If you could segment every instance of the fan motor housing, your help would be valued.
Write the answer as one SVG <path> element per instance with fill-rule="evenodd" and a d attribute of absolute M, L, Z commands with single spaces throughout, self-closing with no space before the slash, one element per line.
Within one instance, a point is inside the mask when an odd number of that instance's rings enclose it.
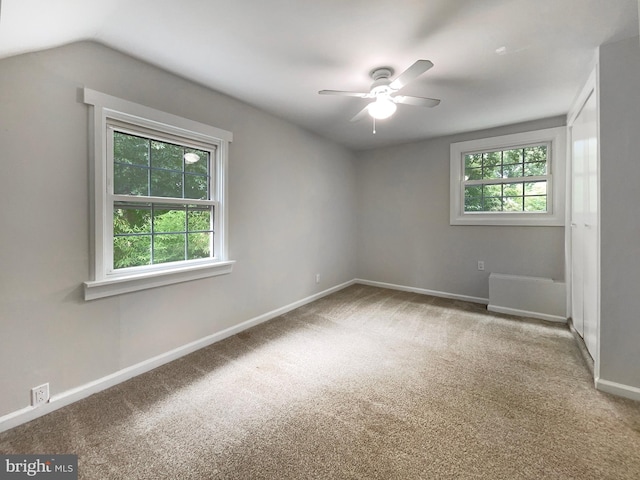
<path fill-rule="evenodd" d="M 393 69 L 389 67 L 383 67 L 372 70 L 369 75 L 375 80 L 371 86 L 370 92 L 375 95 L 384 93 L 388 93 L 390 90 L 387 86 L 391 83 L 390 78 L 393 74 Z"/>
<path fill-rule="evenodd" d="M 371 78 L 375 81 L 384 78 L 388 79 L 393 75 L 394 71 L 391 67 L 380 67 L 371 71 L 370 74 Z"/>

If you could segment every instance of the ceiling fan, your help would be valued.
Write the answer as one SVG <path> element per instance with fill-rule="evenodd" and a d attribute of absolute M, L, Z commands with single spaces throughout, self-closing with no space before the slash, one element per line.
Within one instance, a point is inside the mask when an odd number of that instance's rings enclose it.
<path fill-rule="evenodd" d="M 374 69 L 370 74 L 374 81 L 368 93 L 332 90 L 322 90 L 317 93 L 324 95 L 333 95 L 359 97 L 374 100 L 352 118 L 351 123 L 362 119 L 367 113 L 375 119 L 386 119 L 395 113 L 398 103 L 409 105 L 427 107 L 435 107 L 440 103 L 440 99 L 401 95 L 396 95 L 399 91 L 433 66 L 432 62 L 428 60 L 418 60 L 394 80 L 390 79 L 394 72 L 391 67 L 382 67 Z"/>

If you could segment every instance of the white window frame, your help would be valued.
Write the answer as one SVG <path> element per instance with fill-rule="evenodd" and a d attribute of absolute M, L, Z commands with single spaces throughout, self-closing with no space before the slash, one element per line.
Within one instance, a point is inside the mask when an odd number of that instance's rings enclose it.
<path fill-rule="evenodd" d="M 91 153 L 94 159 L 90 162 L 92 179 L 90 196 L 92 217 L 91 239 L 92 251 L 91 280 L 84 282 L 85 300 L 89 300 L 224 274 L 231 273 L 234 261 L 228 259 L 228 233 L 227 181 L 228 149 L 233 133 L 85 88 L 83 102 L 93 107 L 93 114 L 90 118 Z M 215 194 L 209 203 L 214 206 L 214 257 L 148 266 L 113 269 L 113 206 L 120 196 L 113 194 L 113 154 L 108 152 L 112 145 L 112 125 L 128 125 L 135 132 L 151 138 L 155 134 L 159 139 L 176 138 L 203 149 L 208 145 L 215 158 L 211 159 L 213 183 L 210 188 Z M 161 203 L 165 200 L 150 198 Z M 191 202 L 186 198 L 184 203 Z"/>
<path fill-rule="evenodd" d="M 565 169 L 566 147 L 566 126 L 547 129 L 454 143 L 450 147 L 450 225 L 488 225 L 521 226 L 565 226 L 565 196 L 563 192 L 566 175 Z M 544 177 L 547 181 L 547 212 L 464 212 L 464 155 L 472 153 L 504 150 L 545 143 L 550 145 L 548 156 L 549 173 Z"/>

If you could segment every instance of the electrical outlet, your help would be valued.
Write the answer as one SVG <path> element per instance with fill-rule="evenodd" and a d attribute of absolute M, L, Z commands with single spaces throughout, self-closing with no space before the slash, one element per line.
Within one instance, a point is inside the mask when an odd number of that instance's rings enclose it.
<path fill-rule="evenodd" d="M 320 278 L 321 278 L 319 273 L 317 273 L 315 277 L 315 281 L 317 285 L 318 284 L 320 283 Z"/>
<path fill-rule="evenodd" d="M 50 397 L 49 390 L 49 384 L 45 382 L 45 384 L 35 387 L 31 389 L 31 406 L 37 406 L 48 402 Z"/>
<path fill-rule="evenodd" d="M 485 269 L 485 265 L 484 261 L 478 261 L 477 263 L 477 267 L 479 271 L 484 271 Z"/>

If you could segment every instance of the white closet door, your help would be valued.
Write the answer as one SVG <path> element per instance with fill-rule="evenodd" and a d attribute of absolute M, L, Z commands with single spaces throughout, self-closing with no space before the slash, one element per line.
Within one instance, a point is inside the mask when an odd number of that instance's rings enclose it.
<path fill-rule="evenodd" d="M 572 154 L 572 212 L 571 216 L 572 274 L 572 316 L 576 330 L 581 334 L 588 349 L 594 359 L 596 355 L 598 319 L 598 236 L 598 180 L 597 107 L 595 94 L 593 91 L 576 117 L 571 128 Z"/>
<path fill-rule="evenodd" d="M 586 161 L 586 181 L 587 185 L 585 203 L 585 228 L 584 285 L 584 339 L 588 349 L 593 357 L 595 353 L 597 342 L 598 316 L 599 307 L 598 294 L 598 278 L 599 274 L 598 261 L 598 234 L 599 230 L 598 219 L 598 153 L 597 108 L 595 94 L 592 94 L 583 109 L 582 114 L 585 118 L 588 138 L 586 145 L 587 150 Z"/>
<path fill-rule="evenodd" d="M 571 250 L 572 254 L 571 265 L 571 290 L 572 318 L 575 329 L 584 338 L 584 261 L 585 253 L 584 249 L 585 219 L 584 204 L 586 184 L 585 173 L 585 158 L 586 152 L 584 141 L 586 135 L 585 127 L 579 115 L 571 128 L 571 150 L 572 154 L 571 163 L 572 172 L 571 181 L 572 200 L 571 205 Z"/>

